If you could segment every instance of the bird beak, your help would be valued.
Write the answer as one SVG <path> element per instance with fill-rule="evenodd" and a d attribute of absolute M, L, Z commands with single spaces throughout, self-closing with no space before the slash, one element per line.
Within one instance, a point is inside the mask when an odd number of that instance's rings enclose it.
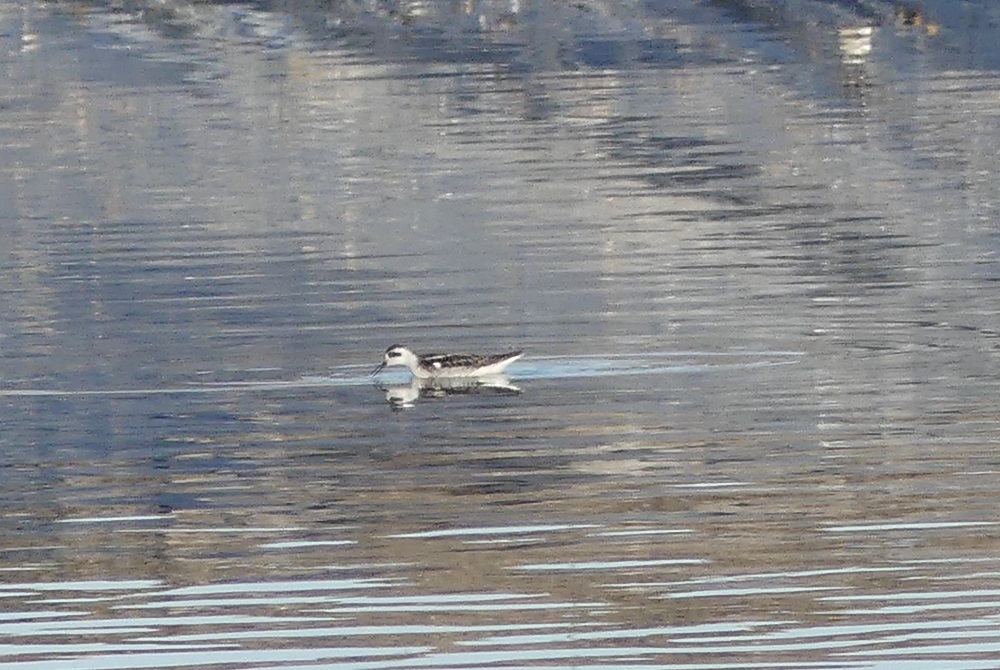
<path fill-rule="evenodd" d="M 384 361 L 380 364 L 372 371 L 370 376 L 373 376 L 377 374 L 386 367 L 386 362 Z"/>

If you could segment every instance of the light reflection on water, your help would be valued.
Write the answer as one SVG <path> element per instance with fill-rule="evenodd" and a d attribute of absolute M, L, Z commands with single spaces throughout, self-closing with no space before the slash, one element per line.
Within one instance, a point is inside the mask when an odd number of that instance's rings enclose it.
<path fill-rule="evenodd" d="M 176 3 L 121 5 L 9 3 L 0 8 L 2 73 L 0 253 L 3 319 L 0 329 L 0 663 L 21 668 L 263 667 L 286 668 L 994 668 L 997 654 L 998 334 L 997 57 L 994 4 L 929 2 L 918 20 L 885 3 L 674 3 L 638 5 L 385 3 L 304 8 Z M 403 375 L 368 376 L 386 346 L 401 340 L 418 350 L 526 348 L 506 378 L 470 384 L 412 383 Z"/>
<path fill-rule="evenodd" d="M 779 667 L 797 662 L 816 667 L 875 667 L 880 656 L 890 656 L 909 668 L 898 652 L 902 642 L 923 659 L 937 655 L 991 653 L 995 648 L 995 590 L 853 595 L 850 584 L 860 573 L 897 573 L 911 580 L 921 577 L 922 565 L 904 565 L 881 568 L 747 574 L 676 582 L 603 584 L 586 579 L 590 567 L 559 566 L 584 587 L 580 595 L 604 593 L 603 599 L 559 600 L 555 593 L 464 591 L 426 595 L 411 581 L 394 577 L 420 566 L 352 567 L 381 577 L 219 583 L 176 588 L 157 581 L 22 583 L 16 592 L 0 593 L 13 607 L 0 623 L 5 657 L 18 660 L 18 667 L 71 667 L 67 654 L 84 667 L 167 667 L 183 665 L 242 664 L 259 660 L 282 664 L 321 660 L 339 667 L 382 667 L 378 657 L 393 657 L 384 667 L 475 667 L 485 662 L 507 663 L 567 661 L 601 668 L 599 660 L 634 663 L 658 661 L 664 667 L 715 667 L 719 658 L 746 653 Z M 764 611 L 749 604 L 783 598 L 790 604 L 804 597 L 829 608 L 827 625 L 805 625 L 786 614 L 723 621 L 649 625 L 653 621 L 641 616 L 623 628 L 617 612 L 632 610 L 632 598 L 622 598 L 622 592 L 648 597 L 662 591 L 672 598 L 706 600 Z M 704 561 L 630 561 L 591 566 L 605 576 L 691 569 Z M 543 537 L 578 530 L 593 533 L 593 527 L 510 528 L 515 535 L 530 532 Z M 928 620 L 935 606 L 954 606 L 983 615 Z M 909 611 L 904 605 L 854 610 L 856 602 L 928 603 Z M 455 536 L 445 531 L 404 536 L 434 543 Z M 709 590 L 699 588 L 707 580 L 755 585 Z M 467 528 L 459 536 L 502 532 L 498 528 Z M 819 651 L 828 662 L 795 660 Z M 918 611 L 922 620 L 885 620 Z M 432 622 L 414 623 L 412 616 L 432 617 Z M 989 667 L 972 659 L 961 667 Z M 46 604 L 70 609 L 43 611 Z M 319 642 L 337 641 L 336 647 L 320 646 Z M 102 643 L 71 642 L 90 638 Z"/>

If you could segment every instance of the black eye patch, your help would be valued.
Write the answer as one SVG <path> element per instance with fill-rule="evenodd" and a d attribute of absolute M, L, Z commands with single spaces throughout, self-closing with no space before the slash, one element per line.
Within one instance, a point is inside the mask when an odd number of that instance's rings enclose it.
<path fill-rule="evenodd" d="M 391 352 L 387 352 L 387 356 L 391 358 L 400 357 L 402 354 L 400 352 L 394 351 L 389 351 Z"/>

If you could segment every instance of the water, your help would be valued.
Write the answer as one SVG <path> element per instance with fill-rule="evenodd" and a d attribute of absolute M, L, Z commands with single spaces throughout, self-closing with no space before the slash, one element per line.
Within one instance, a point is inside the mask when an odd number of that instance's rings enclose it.
<path fill-rule="evenodd" d="M 691 1 L 675 3 L 437 3 L 241 4 L 9 2 L 0 9 L 0 282 L 0 665 L 21 668 L 762 668 L 995 669 L 1000 652 L 999 412 L 998 93 L 997 11 L 990 2 L 925 2 L 926 15 L 904 21 L 884 2 L 745 3 Z M 528 350 L 504 383 L 423 388 L 395 371 L 374 382 L 367 374 L 393 342 L 424 350 Z"/>

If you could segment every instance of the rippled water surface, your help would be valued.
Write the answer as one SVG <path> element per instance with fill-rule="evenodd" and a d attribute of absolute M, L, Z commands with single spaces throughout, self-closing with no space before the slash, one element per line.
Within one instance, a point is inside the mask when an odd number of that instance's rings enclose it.
<path fill-rule="evenodd" d="M 0 665 L 31 670 L 154 668 L 705 668 L 972 669 L 1000 667 L 1000 105 L 1000 10 L 991 2 L 741 2 L 347 2 L 341 3 L 13 2 L 0 5 Z M 399 341 L 419 351 L 527 351 L 502 380 L 420 385 L 396 370 L 370 378 L 385 348 Z"/>

